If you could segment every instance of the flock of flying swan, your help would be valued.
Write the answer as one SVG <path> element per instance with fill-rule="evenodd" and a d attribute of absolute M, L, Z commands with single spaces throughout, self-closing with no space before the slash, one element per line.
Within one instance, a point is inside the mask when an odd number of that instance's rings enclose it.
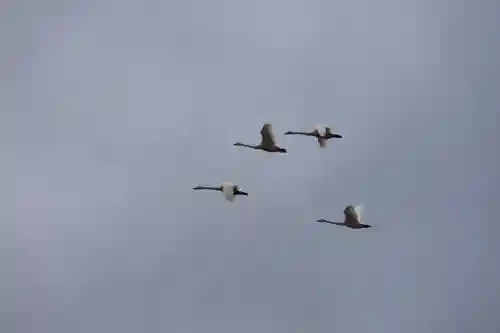
<path fill-rule="evenodd" d="M 239 146 L 272 153 L 287 153 L 286 149 L 277 145 L 272 130 L 272 125 L 269 123 L 265 123 L 260 132 L 261 136 L 261 140 L 259 144 L 245 144 L 240 142 L 234 143 L 234 146 Z M 369 228 L 372 226 L 361 223 L 364 208 L 361 204 L 356 206 L 351 205 L 347 205 L 344 210 L 344 222 L 336 222 L 323 219 L 315 221 L 321 223 L 328 223 L 334 225 L 344 226 L 353 229 L 360 229 Z M 326 144 L 329 139 L 336 138 L 343 138 L 342 135 L 331 132 L 331 128 L 326 126 L 316 126 L 311 132 L 295 131 L 287 131 L 283 135 L 302 135 L 316 138 L 320 148 L 326 148 Z M 220 191 L 228 201 L 233 202 L 237 196 L 248 196 L 248 193 L 244 191 L 237 185 L 231 182 L 225 182 L 217 186 L 204 186 L 200 185 L 193 188 L 193 190 L 209 190 Z"/>

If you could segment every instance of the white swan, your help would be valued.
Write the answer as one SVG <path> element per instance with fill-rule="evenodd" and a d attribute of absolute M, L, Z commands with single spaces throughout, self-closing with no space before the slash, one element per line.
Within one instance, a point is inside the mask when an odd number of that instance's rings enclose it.
<path fill-rule="evenodd" d="M 193 190 L 210 190 L 221 191 L 226 199 L 227 200 L 231 202 L 233 202 L 236 196 L 239 195 L 248 196 L 248 193 L 244 191 L 238 186 L 231 182 L 225 182 L 218 186 L 202 186 L 200 185 L 193 188 Z"/>
<path fill-rule="evenodd" d="M 257 145 L 245 144 L 238 142 L 233 145 L 238 146 L 245 147 L 268 152 L 272 152 L 287 153 L 287 150 L 276 145 L 276 141 L 272 132 L 272 125 L 269 123 L 265 123 L 261 129 L 261 142 Z"/>
<path fill-rule="evenodd" d="M 326 126 L 316 125 L 318 126 L 315 126 L 314 130 L 310 132 L 292 131 L 288 131 L 283 134 L 288 135 L 302 135 L 307 136 L 316 137 L 319 145 L 322 148 L 326 148 L 327 139 L 328 140 L 334 138 L 343 138 L 343 136 L 339 134 L 332 133 L 330 127 Z"/>
<path fill-rule="evenodd" d="M 363 224 L 361 223 L 362 217 L 364 210 L 364 205 L 356 205 L 358 206 L 347 205 L 343 211 L 345 216 L 344 222 L 334 222 L 324 219 L 320 219 L 316 221 L 322 223 L 327 223 L 344 226 L 353 229 L 357 229 L 370 228 L 372 225 Z"/>

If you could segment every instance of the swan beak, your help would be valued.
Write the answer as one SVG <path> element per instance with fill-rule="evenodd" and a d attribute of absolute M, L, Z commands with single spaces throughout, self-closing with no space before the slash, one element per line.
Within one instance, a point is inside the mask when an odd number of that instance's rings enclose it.
<path fill-rule="evenodd" d="M 241 195 L 248 196 L 248 193 L 243 191 L 239 191 L 238 194 Z"/>

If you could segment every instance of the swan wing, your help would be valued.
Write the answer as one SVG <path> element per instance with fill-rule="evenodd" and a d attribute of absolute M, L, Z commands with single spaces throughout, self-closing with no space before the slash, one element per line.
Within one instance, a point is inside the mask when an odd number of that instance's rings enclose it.
<path fill-rule="evenodd" d="M 326 132 L 326 127 L 321 125 L 316 125 L 314 129 L 313 133 L 316 133 L 321 136 L 325 136 Z"/>
<path fill-rule="evenodd" d="M 321 148 L 326 148 L 327 140 L 323 139 L 325 138 L 318 137 L 317 140 L 320 147 Z"/>
<path fill-rule="evenodd" d="M 356 205 L 354 209 L 358 218 L 358 221 L 361 222 L 363 218 L 365 208 L 363 204 Z"/>
<path fill-rule="evenodd" d="M 233 202 L 235 198 L 235 196 L 231 193 L 224 193 L 226 192 L 223 193 L 227 201 Z"/>
<path fill-rule="evenodd" d="M 227 200 L 232 202 L 234 199 L 234 184 L 227 182 L 223 184 L 222 188 L 222 192 L 224 196 L 226 199 Z"/>
<path fill-rule="evenodd" d="M 344 223 L 347 225 L 355 225 L 359 224 L 359 222 L 356 210 L 352 205 L 348 205 L 344 210 L 345 220 L 344 218 Z"/>
<path fill-rule="evenodd" d="M 230 188 L 232 188 L 236 185 L 234 183 L 229 181 L 226 181 L 224 182 L 220 185 L 224 188 L 226 187 Z"/>
<path fill-rule="evenodd" d="M 261 132 L 261 145 L 264 146 L 268 146 L 270 147 L 275 145 L 275 141 L 274 136 L 272 132 L 272 125 L 269 123 L 265 123 L 262 128 L 260 134 Z"/>

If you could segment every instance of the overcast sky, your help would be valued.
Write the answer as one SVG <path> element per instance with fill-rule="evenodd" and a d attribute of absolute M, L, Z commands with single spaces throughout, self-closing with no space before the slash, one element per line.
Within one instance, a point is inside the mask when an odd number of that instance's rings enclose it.
<path fill-rule="evenodd" d="M 359 332 L 402 333 L 497 333 L 500 329 L 500 268 L 498 263 L 499 167 L 500 5 L 499 1 L 431 0 L 263 0 L 259 1 L 187 0 L 45 0 L 8 0 L 0 6 L 0 329 L 1 333 L 248 333 Z M 318 218 L 341 220 L 344 205 L 365 203 L 365 221 L 372 229 L 356 230 L 315 223 Z M 270 154 L 232 146 L 234 142 L 258 143 L 264 121 L 272 122 L 278 144 L 288 148 L 288 155 Z M 307 130 L 318 124 L 326 124 L 345 136 L 321 150 L 312 138 L 282 135 L 286 130 Z M 219 193 L 191 191 L 198 184 L 218 184 L 229 179 L 251 194 L 230 204 Z"/>

